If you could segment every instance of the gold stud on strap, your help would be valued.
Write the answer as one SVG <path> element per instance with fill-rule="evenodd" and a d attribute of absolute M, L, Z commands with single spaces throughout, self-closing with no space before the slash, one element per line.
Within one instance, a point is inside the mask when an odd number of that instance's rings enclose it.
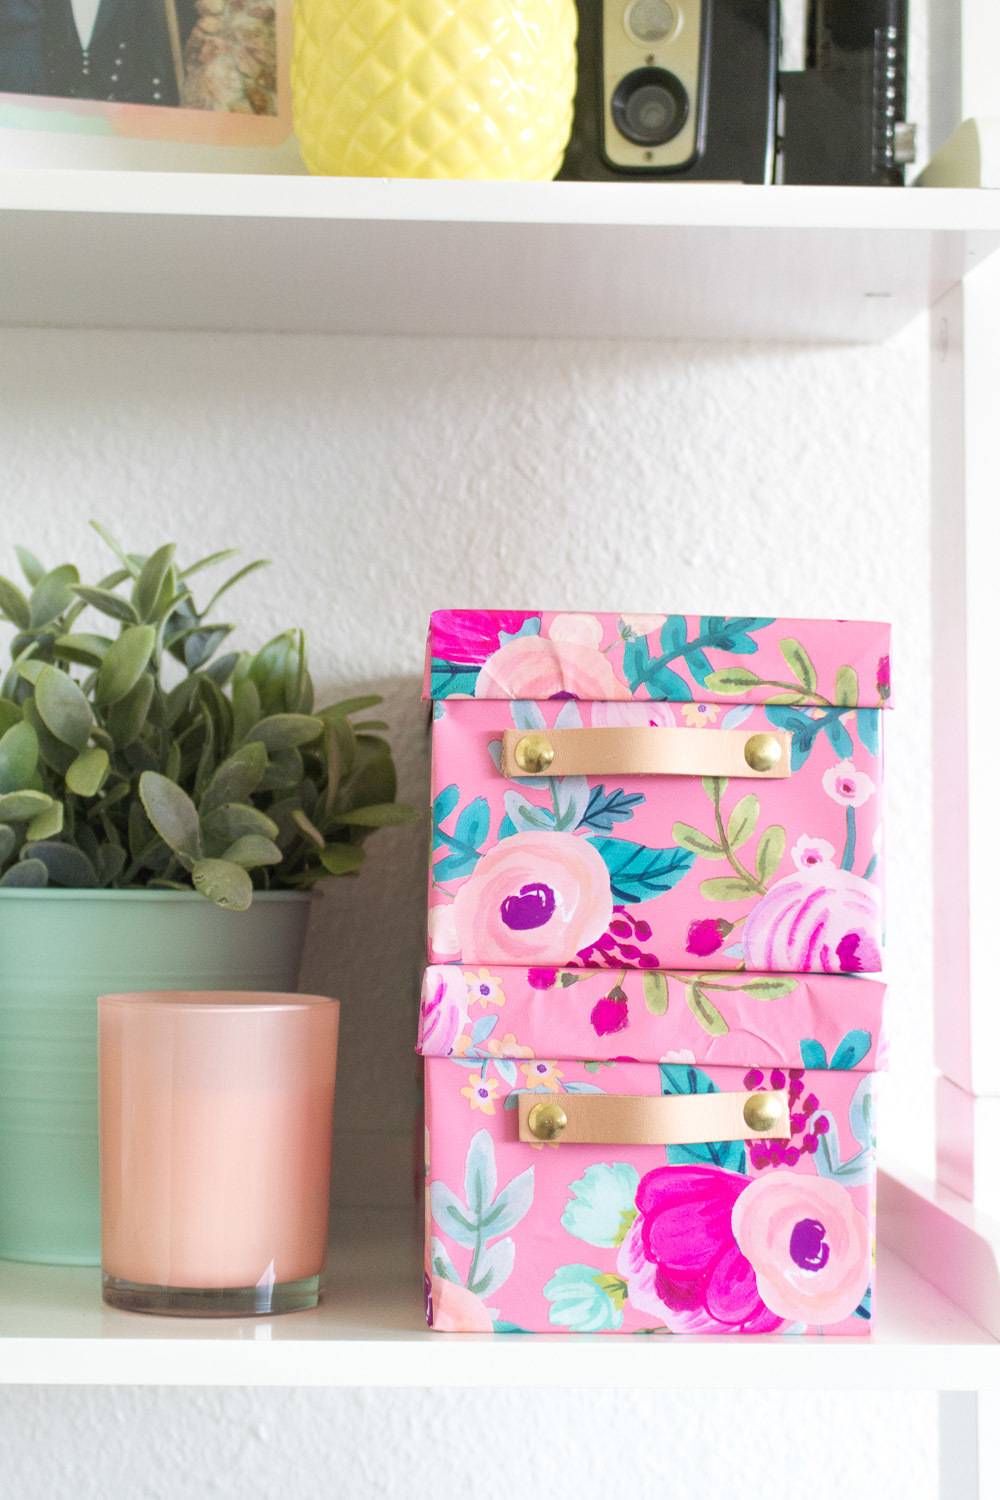
<path fill-rule="evenodd" d="M 785 1096 L 778 1091 L 752 1093 L 743 1106 L 743 1117 L 748 1128 L 755 1132 L 768 1132 L 773 1131 L 782 1117 L 787 1111 Z"/>
<path fill-rule="evenodd" d="M 517 742 L 514 754 L 515 762 L 521 770 L 530 774 L 540 774 L 547 770 L 552 763 L 555 753 L 552 743 L 544 733 L 533 732 L 524 735 Z"/>
<path fill-rule="evenodd" d="M 750 769 L 759 772 L 773 771 L 782 760 L 782 744 L 776 736 L 766 733 L 755 733 L 748 738 L 744 746 L 744 758 Z"/>
<path fill-rule="evenodd" d="M 534 1105 L 528 1116 L 528 1129 L 538 1140 L 549 1141 L 556 1139 L 566 1128 L 568 1121 L 566 1113 L 559 1103 L 553 1100 Z"/>

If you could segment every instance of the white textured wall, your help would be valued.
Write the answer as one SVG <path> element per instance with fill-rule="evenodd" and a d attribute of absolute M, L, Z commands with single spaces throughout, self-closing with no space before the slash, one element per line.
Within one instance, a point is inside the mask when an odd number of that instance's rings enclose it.
<path fill-rule="evenodd" d="M 937 1500 L 937 1410 L 933 1393 L 893 1394 L 874 1398 L 827 1392 L 669 1395 L 645 1390 L 512 1392 L 501 1390 L 419 1390 L 403 1395 L 370 1390 L 188 1391 L 153 1389 L 73 1390 L 59 1387 L 7 1392 L 0 1410 L 1 1492 L 6 1500 L 336 1500 L 468 1500 L 547 1495 L 556 1500 L 597 1500 L 614 1493 L 636 1500 L 698 1500 L 702 1497 L 799 1497 L 803 1500 Z"/>
<path fill-rule="evenodd" d="M 234 543 L 275 563 L 230 599 L 248 645 L 293 622 L 307 627 L 320 686 L 345 691 L 374 680 L 387 692 L 405 796 L 425 800 L 424 715 L 417 698 L 425 618 L 431 607 L 458 604 L 887 616 L 895 620 L 899 708 L 890 727 L 892 953 L 896 1047 L 883 1139 L 900 1153 L 930 1159 L 929 770 L 927 719 L 929 519 L 924 328 L 918 323 L 889 345 L 872 349 L 486 342 L 33 332 L 0 333 L 0 452 L 3 456 L 1 572 L 13 570 L 12 542 L 24 539 L 50 563 L 75 558 L 90 572 L 103 564 L 85 519 L 97 515 L 138 549 L 176 538 L 186 555 Z M 625 1393 L 538 1396 L 478 1393 L 76 1390 L 4 1391 L 0 1406 L 0 1493 L 12 1500 L 103 1500 L 344 1496 L 346 1500 L 527 1492 L 594 1497 L 625 1476 L 636 1500 L 672 1500 L 759 1486 L 828 1499 L 934 1495 L 934 1409 L 929 1399 L 814 1394 L 681 1397 Z M 313 934 L 304 982 L 345 1000 L 336 1168 L 341 1198 L 359 1201 L 406 1195 L 415 1090 L 411 1046 L 423 903 L 424 830 L 379 836 L 366 878 L 333 885 Z M 391 1132 L 387 1144 L 360 1134 L 376 1125 Z"/>

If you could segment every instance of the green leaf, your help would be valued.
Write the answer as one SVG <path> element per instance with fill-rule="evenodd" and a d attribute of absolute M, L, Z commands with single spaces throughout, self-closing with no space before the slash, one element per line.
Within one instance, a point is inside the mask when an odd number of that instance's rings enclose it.
<path fill-rule="evenodd" d="M 247 835 L 257 835 L 277 841 L 279 829 L 277 822 L 253 806 L 241 804 L 227 804 L 206 815 L 202 822 L 202 829 L 205 839 L 219 854 L 236 840 Z"/>
<path fill-rule="evenodd" d="M 770 1000 L 782 998 L 789 995 L 795 991 L 798 985 L 798 979 L 789 977 L 761 977 L 744 980 L 739 985 L 740 989 L 760 1000 Z"/>
<path fill-rule="evenodd" d="M 197 810 L 187 793 L 174 782 L 154 771 L 144 771 L 139 778 L 139 795 L 147 816 L 155 831 L 187 868 L 202 857 L 201 832 Z"/>
<path fill-rule="evenodd" d="M 106 653 L 97 674 L 94 696 L 98 704 L 111 705 L 118 703 L 128 695 L 141 678 L 152 657 L 156 641 L 156 631 L 152 625 L 140 625 L 126 628 Z"/>
<path fill-rule="evenodd" d="M 859 689 L 857 672 L 853 667 L 846 665 L 838 668 L 835 679 L 834 703 L 838 706 L 852 708 L 856 707 L 858 702 Z"/>
<path fill-rule="evenodd" d="M 642 975 L 642 983 L 644 999 L 647 1009 L 651 1014 L 658 1016 L 665 1015 L 668 1009 L 669 999 L 668 984 L 666 978 L 662 973 L 655 971 L 644 971 Z"/>
<path fill-rule="evenodd" d="M 58 801 L 53 801 L 50 807 L 36 814 L 27 825 L 26 834 L 26 839 L 31 841 L 44 840 L 53 838 L 63 831 L 64 819 L 64 808 L 62 803 Z"/>
<path fill-rule="evenodd" d="M 786 840 L 785 829 L 779 825 L 771 825 L 762 834 L 757 847 L 756 858 L 756 871 L 758 880 L 765 883 L 771 880 L 777 871 L 784 853 Z"/>
<path fill-rule="evenodd" d="M 742 846 L 753 833 L 759 816 L 760 806 L 758 797 L 752 793 L 746 795 L 737 802 L 730 815 L 727 828 L 727 835 L 731 848 L 735 850 Z"/>
<path fill-rule="evenodd" d="M 360 846 L 346 844 L 330 843 L 320 854 L 319 858 L 325 870 L 332 875 L 350 874 L 359 869 L 364 859 L 364 851 Z"/>
<path fill-rule="evenodd" d="M 99 884 L 96 872 L 89 859 L 77 848 L 70 844 L 53 840 L 26 844 L 23 853 L 24 859 L 40 860 L 46 869 L 50 884 L 70 888 L 95 888 Z"/>
<path fill-rule="evenodd" d="M 35 685 L 35 703 L 45 725 L 56 738 L 77 750 L 82 750 L 87 744 L 93 721 L 91 708 L 79 686 L 65 673 L 55 666 L 47 665 L 40 674 Z"/>
<path fill-rule="evenodd" d="M 104 588 L 77 585 L 73 592 L 88 604 L 109 616 L 129 624 L 139 624 L 139 617 L 133 605 L 127 600 Z"/>
<path fill-rule="evenodd" d="M 250 834 L 239 838 L 225 850 L 222 858 L 248 869 L 281 863 L 283 856 L 281 851 L 272 840 L 262 836 Z"/>
<path fill-rule="evenodd" d="M 45 667 L 50 664 L 32 654 L 33 647 L 22 655 L 16 658 L 14 662 L 14 668 L 19 676 L 34 686 Z"/>
<path fill-rule="evenodd" d="M 729 1027 L 720 1012 L 697 983 L 686 984 L 686 995 L 689 1008 L 700 1026 L 710 1035 L 716 1036 L 728 1033 Z"/>
<path fill-rule="evenodd" d="M 721 845 L 708 835 L 690 825 L 683 822 L 674 822 L 672 834 L 675 843 L 701 857 L 709 859 L 721 859 L 725 857 L 725 853 Z"/>
<path fill-rule="evenodd" d="M 0 794 L 17 791 L 29 787 L 36 771 L 38 759 L 38 741 L 35 732 L 27 722 L 22 721 L 15 724 L 0 737 Z"/>
<path fill-rule="evenodd" d="M 385 803 L 336 814 L 333 819 L 336 823 L 371 828 L 377 828 L 410 824 L 419 820 L 421 815 L 418 810 L 405 804 Z"/>
<path fill-rule="evenodd" d="M 46 794 L 35 790 L 22 790 L 0 795 L 0 821 L 9 822 L 28 821 L 49 808 L 53 799 Z"/>
<path fill-rule="evenodd" d="M 0 612 L 22 631 L 31 627 L 31 614 L 28 601 L 18 587 L 5 577 L 0 576 Z"/>
<path fill-rule="evenodd" d="M 22 711 L 18 705 L 6 698 L 0 698 L 0 734 L 4 733 L 15 724 L 21 721 Z"/>
<path fill-rule="evenodd" d="M 207 785 L 201 799 L 200 806 L 202 817 L 228 803 L 244 803 L 260 785 L 267 767 L 267 752 L 260 741 L 251 741 L 240 748 L 217 767 Z"/>
<path fill-rule="evenodd" d="M 319 716 L 329 723 L 332 719 L 343 718 L 353 713 L 365 710 L 380 705 L 384 699 L 379 695 L 362 695 L 330 705 L 319 711 Z"/>
<path fill-rule="evenodd" d="M 105 544 L 115 555 L 122 564 L 127 574 L 137 577 L 141 570 L 134 558 L 127 554 L 118 541 L 99 522 L 91 520 L 89 524 Z"/>
<path fill-rule="evenodd" d="M 228 579 L 218 588 L 204 608 L 200 613 L 202 617 L 208 616 L 225 593 L 247 576 L 260 569 L 270 566 L 269 560 L 259 559 L 247 564 Z"/>
<path fill-rule="evenodd" d="M 300 807 L 292 811 L 292 819 L 303 834 L 320 850 L 324 849 L 326 842 L 324 836 Z"/>
<path fill-rule="evenodd" d="M 107 718 L 107 726 L 115 746 L 122 749 L 131 744 L 139 737 L 146 723 L 155 690 L 155 681 L 147 672 L 138 681 L 130 692 L 110 709 Z"/>
<path fill-rule="evenodd" d="M 40 758 L 45 765 L 63 776 L 75 757 L 75 751 L 60 741 L 48 730 L 39 713 L 34 699 L 26 699 L 23 705 L 24 718 L 34 730 L 38 740 Z"/>
<path fill-rule="evenodd" d="M 66 773 L 66 784 L 69 790 L 78 796 L 87 797 L 95 796 L 102 785 L 109 768 L 109 757 L 105 748 L 91 747 L 80 753 L 72 763 Z"/>
<path fill-rule="evenodd" d="M 204 569 L 238 555 L 238 549 L 232 548 L 218 551 L 197 561 L 181 571 L 180 578 L 187 578 Z"/>
<path fill-rule="evenodd" d="M 705 680 L 705 687 L 715 693 L 733 695 L 750 689 L 758 685 L 760 681 L 758 675 L 743 667 L 730 667 L 708 674 Z"/>
<path fill-rule="evenodd" d="M 158 603 L 163 583 L 171 564 L 175 550 L 174 544 L 167 544 L 162 546 L 149 556 L 143 565 L 132 592 L 132 601 L 139 616 L 144 620 L 151 619 Z"/>
<path fill-rule="evenodd" d="M 30 587 L 34 587 L 45 574 L 46 570 L 44 566 L 30 550 L 21 546 L 15 546 L 15 551 L 24 576 Z"/>
<path fill-rule="evenodd" d="M 28 859 L 11 866 L 0 879 L 0 886 L 7 888 L 44 888 L 48 882 L 48 872 L 44 863 L 36 859 Z"/>
<path fill-rule="evenodd" d="M 268 752 L 280 751 L 309 743 L 317 738 L 323 731 L 323 721 L 317 717 L 292 713 L 279 713 L 260 720 L 245 737 L 249 740 L 260 741 Z"/>
<path fill-rule="evenodd" d="M 719 877 L 702 881 L 700 887 L 701 895 L 710 900 L 731 901 L 742 900 L 753 893 L 753 887 L 740 877 Z"/>
<path fill-rule="evenodd" d="M 249 739 L 249 732 L 261 717 L 261 706 L 259 693 L 254 683 L 248 677 L 234 682 L 232 690 L 233 724 L 234 739 L 239 742 Z"/>
<path fill-rule="evenodd" d="M 79 581 L 79 573 L 75 566 L 67 564 L 58 567 L 45 574 L 33 588 L 30 601 L 30 624 L 33 629 L 38 629 L 50 623 L 67 610 L 74 597 L 74 587 Z"/>
<path fill-rule="evenodd" d="M 815 668 L 807 652 L 798 640 L 790 637 L 780 641 L 780 648 L 784 659 L 794 677 L 802 686 L 805 691 L 811 694 L 816 692 L 817 678 Z"/>
<path fill-rule="evenodd" d="M 244 868 L 225 859 L 203 859 L 196 860 L 192 870 L 192 878 L 195 889 L 214 903 L 226 910 L 241 911 L 248 909 L 252 901 L 253 889 L 250 877 Z"/>
<path fill-rule="evenodd" d="M 89 667 L 98 667 L 112 644 L 112 638 L 97 634 L 81 632 L 62 635 L 55 640 L 53 647 L 55 655 L 61 659 Z"/>
<path fill-rule="evenodd" d="M 6 862 L 14 850 L 17 842 L 17 836 L 14 829 L 9 824 L 0 824 L 0 864 Z"/>

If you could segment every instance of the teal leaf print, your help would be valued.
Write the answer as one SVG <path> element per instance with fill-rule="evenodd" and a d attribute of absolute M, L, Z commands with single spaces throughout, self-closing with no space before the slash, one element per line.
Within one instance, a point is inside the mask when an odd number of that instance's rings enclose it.
<path fill-rule="evenodd" d="M 457 1244 L 469 1248 L 475 1245 L 477 1236 L 477 1226 L 473 1216 L 455 1193 L 442 1182 L 432 1182 L 430 1189 L 432 1216 L 436 1224 Z"/>
<path fill-rule="evenodd" d="M 479 667 L 453 663 L 442 659 L 432 658 L 431 667 L 431 693 L 436 698 L 458 695 L 474 696 L 479 672 Z"/>
<path fill-rule="evenodd" d="M 492 1140 L 487 1130 L 480 1130 L 474 1135 L 467 1152 L 464 1187 L 471 1218 L 481 1221 L 488 1207 L 493 1201 L 496 1190 L 496 1170 L 494 1149 Z"/>
<path fill-rule="evenodd" d="M 549 1321 L 554 1325 L 580 1333 L 593 1333 L 618 1330 L 622 1325 L 624 1305 L 627 1297 L 627 1284 L 619 1277 L 603 1273 L 596 1268 L 580 1264 L 568 1264 L 559 1268 L 543 1288 L 543 1294 L 550 1303 Z"/>
<path fill-rule="evenodd" d="M 481 846 L 488 834 L 490 818 L 489 806 L 485 797 L 477 797 L 460 812 L 452 834 L 446 831 L 435 821 L 434 838 L 435 846 L 443 846 L 451 850 L 433 866 L 433 878 L 440 882 L 469 875 L 482 856 Z M 443 798 L 453 790 L 449 786 L 438 797 Z"/>
<path fill-rule="evenodd" d="M 868 1074 L 861 1079 L 854 1093 L 849 1110 L 849 1120 L 852 1133 L 861 1147 L 874 1147 L 874 1080 L 872 1075 Z"/>
<path fill-rule="evenodd" d="M 568 1233 L 590 1245 L 606 1249 L 616 1248 L 622 1243 L 635 1216 L 635 1197 L 640 1176 L 634 1167 L 626 1163 L 594 1164 L 586 1170 L 582 1177 L 570 1184 L 571 1196 L 562 1214 L 561 1223 Z"/>
<path fill-rule="evenodd" d="M 695 855 L 689 850 L 678 848 L 656 849 L 624 840 L 594 836 L 589 841 L 601 856 L 609 870 L 612 894 L 621 903 L 630 904 L 655 898 L 674 888 L 694 863 Z"/>
<path fill-rule="evenodd" d="M 813 1129 L 821 1119 L 826 1121 L 827 1128 L 825 1132 L 817 1132 L 818 1148 L 814 1157 L 819 1175 L 836 1181 L 846 1187 L 856 1187 L 868 1182 L 873 1175 L 874 1165 L 873 1151 L 870 1145 L 863 1146 L 857 1154 L 845 1161 L 841 1158 L 838 1132 L 835 1119 L 827 1112 L 813 1118 Z"/>
<path fill-rule="evenodd" d="M 517 1225 L 529 1210 L 533 1200 L 534 1178 L 534 1168 L 530 1167 L 517 1176 L 500 1192 L 483 1218 L 482 1229 L 491 1237 L 507 1233 Z"/>
<path fill-rule="evenodd" d="M 804 711 L 795 707 L 771 706 L 765 710 L 769 723 L 792 734 L 790 762 L 793 774 L 806 763 L 820 733 L 824 733 L 836 753 L 843 759 L 850 758 L 853 751 L 852 741 L 843 721 L 850 710 L 831 707 L 823 709 L 816 718 Z"/>
<path fill-rule="evenodd" d="M 671 1165 L 697 1164 L 706 1165 L 741 1173 L 746 1170 L 746 1154 L 744 1141 L 738 1140 L 673 1145 L 667 1146 L 667 1158 Z M 692 1065 L 660 1064 L 661 1094 L 709 1094 L 718 1092 L 717 1086 L 706 1073 Z"/>
<path fill-rule="evenodd" d="M 828 1066 L 827 1055 L 825 1049 L 817 1039 L 803 1039 L 800 1043 L 800 1051 L 803 1067 L 812 1070 L 825 1070 Z"/>
<path fill-rule="evenodd" d="M 632 693 L 645 686 L 651 699 L 674 701 L 690 701 L 692 697 L 691 689 L 681 676 L 668 666 L 666 657 L 652 658 L 646 637 L 634 637 L 626 643 L 623 658 L 623 669 Z"/>
<path fill-rule="evenodd" d="M 880 710 L 867 708 L 858 710 L 856 717 L 858 736 L 861 743 L 873 756 L 877 756 L 879 752 L 880 726 Z"/>
<path fill-rule="evenodd" d="M 644 794 L 638 793 L 627 794 L 622 788 L 607 792 L 602 784 L 590 789 L 588 802 L 578 826 L 591 828 L 596 832 L 610 832 L 615 823 L 629 821 L 633 816 L 633 809 L 646 801 Z"/>
<path fill-rule="evenodd" d="M 870 1284 L 859 1306 L 855 1310 L 853 1315 L 861 1319 L 870 1321 L 872 1316 L 872 1301 L 873 1289 Z"/>
<path fill-rule="evenodd" d="M 848 1032 L 842 1039 L 835 1050 L 829 1064 L 831 1070 L 850 1070 L 856 1068 L 871 1050 L 872 1040 L 871 1034 L 868 1030 L 856 1029 Z"/>
<path fill-rule="evenodd" d="M 513 1242 L 500 1240 L 517 1225 L 532 1205 L 534 1188 L 534 1167 L 529 1168 L 514 1178 L 498 1192 L 494 1144 L 488 1130 L 482 1129 L 473 1136 L 467 1152 L 464 1179 L 465 1203 L 442 1181 L 430 1183 L 430 1202 L 433 1221 L 455 1244 L 472 1251 L 468 1275 L 464 1284 L 478 1295 L 497 1289 L 511 1272 L 514 1258 Z"/>
<path fill-rule="evenodd" d="M 437 826 L 446 820 L 456 808 L 459 800 L 459 789 L 457 784 L 451 784 L 443 789 L 435 798 L 432 804 L 432 819 L 434 827 L 434 846 L 438 847 L 445 841 Z"/>

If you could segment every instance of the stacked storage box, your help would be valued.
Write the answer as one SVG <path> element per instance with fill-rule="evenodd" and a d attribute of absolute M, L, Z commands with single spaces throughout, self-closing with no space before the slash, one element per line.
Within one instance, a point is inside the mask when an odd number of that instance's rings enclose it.
<path fill-rule="evenodd" d="M 890 703 L 888 626 L 861 622 L 449 610 L 432 616 L 425 693 L 434 700 L 429 945 L 418 1048 L 426 1060 L 428 1321 L 438 1330 L 865 1334 L 872 1326 L 874 1075 L 883 1063 L 881 983 L 857 977 L 881 969 L 883 886 L 881 848 L 882 712 Z"/>

